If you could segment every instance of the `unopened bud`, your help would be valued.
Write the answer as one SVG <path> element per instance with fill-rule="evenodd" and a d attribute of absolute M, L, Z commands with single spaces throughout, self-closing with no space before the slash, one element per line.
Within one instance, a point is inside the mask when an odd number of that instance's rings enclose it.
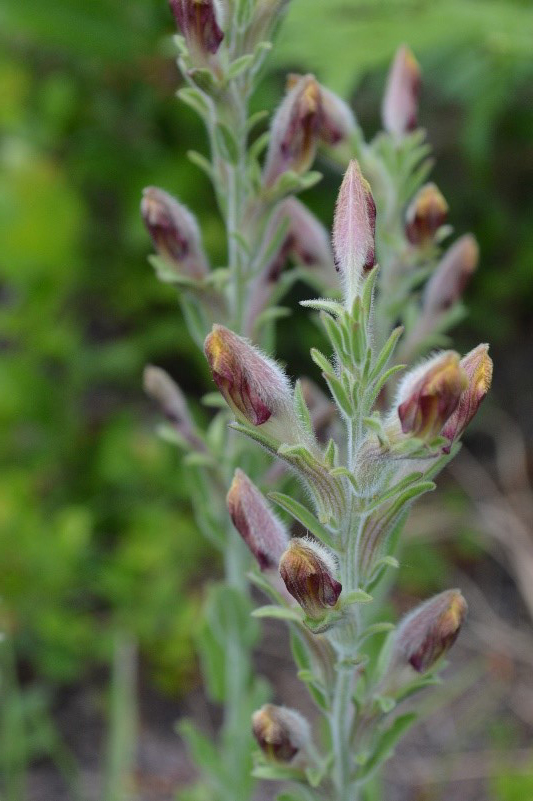
<path fill-rule="evenodd" d="M 141 214 L 158 254 L 168 261 L 175 269 L 177 273 L 196 279 L 201 279 L 206 275 L 208 270 L 207 261 L 202 247 L 199 228 L 195 218 L 188 209 L 165 191 L 154 187 L 144 189 L 141 204 Z"/>
<path fill-rule="evenodd" d="M 405 46 L 401 46 L 396 53 L 388 78 L 382 105 L 382 119 L 385 130 L 390 133 L 401 136 L 415 129 L 417 125 L 418 104 L 420 89 L 420 68 L 412 52 Z"/>
<path fill-rule="evenodd" d="M 311 619 L 321 619 L 327 611 L 336 605 L 343 586 L 335 579 L 336 565 L 333 557 L 328 551 L 313 540 L 300 538 L 293 538 L 280 560 L 279 571 L 288 591 L 296 600 Z"/>
<path fill-rule="evenodd" d="M 192 56 L 203 56 L 216 53 L 223 38 L 223 34 L 220 28 L 222 13 L 222 7 L 219 0 L 168 0 L 177 25 L 186 41 Z"/>
<path fill-rule="evenodd" d="M 362 278 L 375 265 L 375 236 L 376 208 L 369 184 L 362 175 L 358 162 L 352 159 L 347 169 L 341 185 L 336 205 L 333 229 L 333 244 L 336 268 L 340 272 L 348 299 L 351 302 L 355 296 Z"/>
<path fill-rule="evenodd" d="M 420 189 L 407 209 L 405 230 L 407 238 L 412 245 L 422 245 L 431 241 L 440 227 L 444 224 L 448 210 L 448 205 L 442 194 L 434 183 L 428 183 Z"/>
<path fill-rule="evenodd" d="M 488 353 L 488 344 L 480 344 L 461 359 L 460 365 L 467 375 L 468 385 L 461 395 L 456 409 L 446 423 L 442 431 L 442 435 L 450 440 L 450 445 L 443 449 L 445 453 L 450 452 L 452 442 L 459 438 L 475 415 L 481 403 L 489 391 L 492 379 L 493 363 Z"/>
<path fill-rule="evenodd" d="M 277 568 L 280 558 L 288 543 L 288 536 L 285 528 L 271 510 L 261 492 L 242 470 L 236 469 L 232 484 L 227 496 L 227 504 L 230 516 L 236 529 L 240 534 L 257 561 L 261 570 Z"/>
<path fill-rule="evenodd" d="M 204 344 L 204 349 L 215 383 L 228 404 L 238 418 L 245 420 L 255 426 L 263 425 L 272 417 L 289 415 L 292 402 L 292 391 L 287 377 L 274 361 L 263 354 L 243 338 L 221 325 L 214 325 Z"/>
<path fill-rule="evenodd" d="M 168 420 L 188 443 L 199 450 L 205 450 L 205 446 L 196 433 L 196 429 L 188 408 L 186 400 L 180 388 L 164 370 L 155 366 L 149 365 L 145 368 L 143 376 L 144 388 L 147 394 L 159 404 L 163 413 Z"/>
<path fill-rule="evenodd" d="M 308 722 L 300 713 L 295 710 L 271 704 L 266 704 L 252 715 L 252 730 L 257 743 L 266 756 L 281 762 L 289 762 L 310 743 L 310 731 Z"/>
<path fill-rule="evenodd" d="M 429 315 L 434 315 L 446 310 L 459 300 L 471 276 L 477 267 L 479 256 L 479 249 L 475 238 L 469 233 L 460 238 L 447 250 L 427 284 L 423 295 L 423 312 Z"/>
<path fill-rule="evenodd" d="M 439 435 L 444 425 L 456 409 L 461 395 L 467 386 L 467 375 L 459 364 L 459 355 L 451 350 L 436 355 L 413 370 L 405 376 L 399 387 L 398 394 L 398 412 L 403 433 L 429 440 Z"/>
<path fill-rule="evenodd" d="M 410 664 L 416 671 L 421 673 L 430 670 L 441 656 L 449 650 L 456 640 L 467 613 L 467 603 L 459 590 L 455 589 L 443 592 L 426 601 L 407 615 L 399 625 L 396 633 L 393 654 L 393 665 Z"/>
<path fill-rule="evenodd" d="M 327 145 L 334 146 L 344 141 L 348 141 L 356 129 L 356 124 L 353 112 L 347 103 L 334 93 L 319 83 L 322 113 L 320 129 L 320 139 Z M 287 78 L 287 88 L 290 89 L 300 80 L 301 76 L 292 72 Z"/>
<path fill-rule="evenodd" d="M 269 145 L 264 170 L 264 180 L 267 186 L 272 186 L 278 177 L 284 172 L 290 170 L 300 174 L 309 168 L 315 157 L 322 119 L 322 109 L 319 85 L 313 75 L 306 75 L 301 77 L 287 93 L 273 118 Z"/>

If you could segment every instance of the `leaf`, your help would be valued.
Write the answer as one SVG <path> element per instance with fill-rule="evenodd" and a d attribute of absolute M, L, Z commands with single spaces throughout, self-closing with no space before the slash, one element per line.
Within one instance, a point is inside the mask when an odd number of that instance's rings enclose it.
<path fill-rule="evenodd" d="M 314 439 L 314 429 L 310 413 L 304 398 L 302 388 L 301 380 L 299 379 L 295 383 L 294 398 L 295 410 L 307 433 Z"/>
<path fill-rule="evenodd" d="M 362 766 L 356 775 L 358 781 L 368 778 L 381 765 L 389 758 L 391 757 L 397 744 L 400 739 L 413 724 L 417 718 L 416 713 L 407 713 L 396 718 L 390 726 L 379 735 L 373 752 L 364 766 Z"/>
<path fill-rule="evenodd" d="M 391 333 L 385 344 L 377 357 L 376 362 L 368 379 L 372 381 L 378 377 L 386 366 L 393 353 L 398 342 L 404 330 L 403 326 L 397 326 Z"/>
<path fill-rule="evenodd" d="M 203 119 L 207 119 L 211 113 L 209 103 L 205 95 L 198 89 L 191 87 L 185 87 L 178 90 L 177 94 L 178 98 L 188 105 L 200 115 Z"/>
<path fill-rule="evenodd" d="M 316 348 L 312 348 L 310 352 L 311 358 L 320 369 L 325 373 L 334 373 L 334 367 L 332 363 Z"/>
<path fill-rule="evenodd" d="M 233 79 L 242 74 L 251 64 L 254 59 L 254 54 L 246 54 L 234 60 L 229 66 L 226 74 L 226 78 L 228 81 Z"/>
<path fill-rule="evenodd" d="M 301 306 L 318 311 L 323 311 L 328 313 L 337 317 L 345 311 L 342 305 L 334 301 L 327 299 L 309 299 L 307 300 L 300 301 Z"/>
<path fill-rule="evenodd" d="M 213 170 L 211 164 L 206 157 L 197 151 L 193 150 L 188 150 L 187 155 L 188 159 L 196 166 L 204 172 L 208 177 L 211 181 L 213 178 Z"/>
<path fill-rule="evenodd" d="M 265 618 L 278 619 L 300 623 L 302 622 L 302 614 L 295 609 L 287 607 L 283 607 L 272 605 L 266 605 L 255 609 L 252 613 L 252 617 L 257 618 Z"/>
<path fill-rule="evenodd" d="M 345 598 L 341 599 L 343 607 L 346 606 L 357 603 L 370 603 L 374 598 L 368 593 L 361 589 L 357 589 L 350 592 Z"/>
<path fill-rule="evenodd" d="M 331 394 L 336 404 L 348 419 L 352 418 L 354 411 L 350 400 L 340 380 L 334 375 L 330 373 L 323 373 L 323 377 L 327 384 Z"/>
<path fill-rule="evenodd" d="M 301 781 L 305 779 L 305 775 L 302 769 L 279 763 L 265 764 L 256 765 L 252 771 L 252 776 L 257 779 L 286 781 L 288 780 Z"/>
<path fill-rule="evenodd" d="M 279 492 L 272 492 L 267 496 L 280 506 L 322 542 L 330 547 L 334 544 L 333 538 L 330 533 L 306 507 L 291 497 Z"/>
<path fill-rule="evenodd" d="M 216 141 L 220 152 L 223 158 L 231 163 L 236 164 L 239 158 L 239 147 L 234 135 L 227 125 L 217 121 L 214 131 Z"/>
<path fill-rule="evenodd" d="M 216 749 L 211 740 L 199 731 L 191 720 L 186 719 L 178 722 L 176 726 L 177 731 L 187 743 L 195 762 L 207 773 L 214 778 L 221 773 L 221 769 L 220 760 Z"/>

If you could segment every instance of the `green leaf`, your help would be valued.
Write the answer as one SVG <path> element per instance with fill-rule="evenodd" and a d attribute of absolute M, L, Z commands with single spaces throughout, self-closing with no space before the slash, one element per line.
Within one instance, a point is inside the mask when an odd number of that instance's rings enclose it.
<path fill-rule="evenodd" d="M 293 608 L 276 606 L 274 605 L 266 605 L 255 609 L 252 613 L 252 617 L 257 618 L 265 618 L 278 619 L 300 623 L 302 622 L 302 614 Z"/>
<path fill-rule="evenodd" d="M 332 363 L 316 348 L 312 348 L 310 351 L 311 358 L 320 369 L 325 373 L 334 374 L 335 369 Z"/>
<path fill-rule="evenodd" d="M 279 492 L 272 492 L 267 496 L 280 506 L 302 524 L 305 528 L 322 542 L 330 547 L 334 544 L 333 538 L 330 533 L 306 507 L 291 497 Z"/>
<path fill-rule="evenodd" d="M 320 299 L 311 299 L 300 301 L 301 306 L 318 311 L 323 311 L 337 317 L 345 311 L 342 305 L 334 301 L 327 299 Z"/>
<path fill-rule="evenodd" d="M 178 98 L 195 110 L 203 119 L 207 119 L 211 115 L 210 106 L 208 101 L 204 94 L 198 89 L 191 87 L 185 87 L 178 90 L 177 94 Z"/>
<path fill-rule="evenodd" d="M 239 158 L 239 147 L 234 135 L 231 131 L 228 126 L 221 122 L 217 122 L 214 129 L 215 139 L 220 152 L 223 158 L 233 164 L 236 164 Z"/>
<path fill-rule="evenodd" d="M 216 749 L 211 740 L 200 732 L 192 721 L 186 719 L 178 722 L 176 726 L 177 731 L 187 743 L 195 762 L 207 773 L 212 777 L 220 776 L 221 770 L 220 760 Z"/>
<path fill-rule="evenodd" d="M 357 780 L 367 779 L 373 773 L 392 755 L 399 740 L 414 723 L 417 718 L 416 713 L 407 713 L 396 718 L 390 726 L 379 735 L 375 746 L 373 752 L 364 766 L 363 765 L 356 775 Z"/>
<path fill-rule="evenodd" d="M 325 380 L 332 396 L 339 409 L 345 414 L 348 419 L 352 418 L 354 411 L 352 404 L 340 380 L 334 375 L 330 373 L 323 373 L 324 380 Z"/>
<path fill-rule="evenodd" d="M 350 592 L 346 597 L 341 599 L 342 601 L 342 607 L 357 603 L 370 603 L 373 599 L 373 597 L 362 589 L 357 589 Z"/>
<path fill-rule="evenodd" d="M 211 181 L 213 178 L 213 170 L 211 164 L 206 157 L 197 151 L 193 150 L 188 150 L 187 155 L 188 159 L 196 166 L 202 170 L 208 177 Z"/>
<path fill-rule="evenodd" d="M 371 382 L 378 377 L 386 366 L 393 353 L 398 342 L 404 330 L 403 326 L 399 326 L 393 330 L 379 354 L 376 361 L 369 378 Z"/>
<path fill-rule="evenodd" d="M 226 80 L 231 80 L 242 74 L 250 65 L 254 59 L 254 54 L 246 54 L 234 60 L 229 66 L 226 75 Z"/>
<path fill-rule="evenodd" d="M 295 383 L 294 397 L 294 401 L 296 413 L 303 425 L 307 433 L 314 439 L 314 429 L 310 413 L 304 398 L 302 388 L 301 380 L 299 379 Z"/>
<path fill-rule="evenodd" d="M 302 769 L 281 763 L 265 764 L 256 765 L 252 771 L 252 776 L 257 779 L 285 781 L 290 780 L 297 781 L 301 781 L 305 779 L 305 775 Z"/>

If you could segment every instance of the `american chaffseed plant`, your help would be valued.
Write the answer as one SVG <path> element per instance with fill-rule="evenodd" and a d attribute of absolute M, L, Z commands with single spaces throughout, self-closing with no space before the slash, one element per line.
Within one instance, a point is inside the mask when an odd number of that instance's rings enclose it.
<path fill-rule="evenodd" d="M 437 682 L 444 655 L 458 636 L 468 606 L 458 588 L 444 591 L 413 610 L 396 626 L 384 619 L 384 598 L 397 565 L 398 538 L 414 501 L 435 488 L 434 479 L 460 447 L 460 438 L 490 388 L 492 365 L 485 343 L 463 356 L 448 348 L 447 330 L 462 316 L 461 294 L 478 261 L 477 245 L 472 235 L 464 235 L 443 251 L 442 243 L 450 234 L 446 201 L 433 183 L 426 183 L 431 166 L 424 131 L 417 127 L 420 70 L 408 48 L 399 48 L 389 74 L 382 105 L 383 130 L 368 144 L 349 106 L 310 75 L 289 75 L 286 94 L 265 133 L 257 133 L 268 113 L 249 114 L 249 101 L 258 81 L 286 0 L 169 0 L 177 26 L 178 64 L 185 84 L 177 94 L 205 121 L 211 157 L 192 151 L 187 155 L 211 180 L 227 235 L 227 265 L 211 269 L 194 215 L 166 191 L 151 186 L 144 191 L 141 210 L 157 254 L 150 259 L 160 280 L 174 284 L 192 338 L 204 350 L 217 390 L 202 399 L 214 412 L 207 430 L 199 431 L 177 384 L 158 367 L 146 368 L 145 387 L 167 416 L 160 433 L 183 448 L 198 527 L 224 555 L 225 580 L 210 588 L 198 637 L 199 652 L 208 696 L 223 706 L 223 722 L 215 743 L 187 721 L 179 727 L 199 768 L 201 780 L 183 798 L 243 801 L 252 797 L 255 778 L 285 781 L 279 801 L 356 801 L 417 716 L 415 691 Z M 304 377 L 293 383 L 272 357 L 276 319 L 289 312 L 278 303 L 295 279 L 304 279 L 321 298 L 302 302 L 322 325 L 329 343 L 326 352 L 310 351 L 330 395 Z M 309 722 L 296 709 L 271 703 L 268 683 L 252 674 L 251 652 L 258 639 L 259 617 L 286 621 L 298 674 L 318 708 L 316 718 Z M 343 169 L 331 236 L 297 196 L 321 178 L 311 167 L 320 147 L 333 165 Z M 253 610 L 249 584 L 257 586 L 269 602 Z"/>

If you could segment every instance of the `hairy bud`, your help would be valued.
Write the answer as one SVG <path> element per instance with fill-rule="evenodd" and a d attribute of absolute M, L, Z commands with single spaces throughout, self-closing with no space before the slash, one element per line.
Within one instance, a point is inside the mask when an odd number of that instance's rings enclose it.
<path fill-rule="evenodd" d="M 444 224 L 448 210 L 448 204 L 434 182 L 422 186 L 407 209 L 405 230 L 407 238 L 412 245 L 422 245 L 431 241 L 440 227 Z"/>
<path fill-rule="evenodd" d="M 314 76 L 306 75 L 301 77 L 287 93 L 272 121 L 270 141 L 264 169 L 264 180 L 267 186 L 271 186 L 282 173 L 289 170 L 299 173 L 305 172 L 310 166 L 316 154 L 322 118 L 322 108 L 320 88 Z"/>
<path fill-rule="evenodd" d="M 220 28 L 222 8 L 219 0 L 168 0 L 177 25 L 186 41 L 192 56 L 203 56 L 216 53 L 223 39 L 223 34 Z"/>
<path fill-rule="evenodd" d="M 319 83 L 322 114 L 320 128 L 320 139 L 327 145 L 334 146 L 344 141 L 348 141 L 356 129 L 356 124 L 353 112 L 346 102 L 330 90 Z M 287 88 L 291 89 L 301 78 L 299 74 L 290 73 L 287 80 Z"/>
<path fill-rule="evenodd" d="M 279 415 L 286 416 L 291 408 L 292 394 L 288 379 L 275 362 L 264 355 L 247 341 L 221 325 L 214 325 L 212 331 L 205 340 L 204 349 L 215 383 L 228 404 L 239 419 L 243 418 L 254 426 L 262 425 L 271 418 Z"/>
<path fill-rule="evenodd" d="M 449 650 L 456 640 L 467 613 L 467 603 L 459 590 L 455 589 L 443 592 L 426 601 L 407 615 L 399 625 L 396 633 L 393 654 L 393 664 L 398 665 L 409 663 L 417 672 L 425 672 L 431 669 L 440 657 Z"/>
<path fill-rule="evenodd" d="M 198 450 L 205 450 L 205 446 L 196 433 L 196 428 L 190 414 L 186 400 L 180 388 L 164 370 L 155 366 L 149 365 L 145 367 L 143 377 L 144 389 L 149 396 L 159 404 L 164 415 L 177 431 L 187 442 Z"/>
<path fill-rule="evenodd" d="M 479 249 L 475 238 L 469 233 L 460 238 L 447 250 L 425 288 L 423 299 L 423 310 L 425 314 L 432 315 L 437 314 L 447 309 L 459 300 L 471 276 L 477 267 L 479 256 Z"/>
<path fill-rule="evenodd" d="M 308 722 L 300 713 L 295 710 L 271 704 L 266 704 L 252 715 L 252 728 L 253 734 L 261 750 L 270 758 L 283 762 L 289 762 L 310 743 L 310 731 Z"/>
<path fill-rule="evenodd" d="M 310 618 L 321 619 L 327 610 L 335 606 L 342 590 L 342 586 L 334 577 L 336 566 L 332 555 L 324 548 L 317 543 L 309 539 L 293 538 L 280 559 L 279 571 L 288 591 L 296 600 Z"/>
<path fill-rule="evenodd" d="M 398 413 L 403 433 L 408 434 L 424 439 L 431 439 L 438 435 L 446 422 L 457 408 L 461 394 L 467 385 L 467 375 L 459 364 L 459 355 L 451 350 L 436 355 L 407 374 L 399 386 L 397 403 Z"/>
<path fill-rule="evenodd" d="M 354 299 L 362 277 L 375 265 L 375 233 L 376 209 L 370 186 L 362 175 L 358 162 L 352 159 L 347 169 L 341 185 L 336 205 L 333 229 L 333 244 L 336 268 L 341 274 L 349 302 Z"/>
<path fill-rule="evenodd" d="M 241 469 L 236 469 L 232 484 L 227 496 L 227 504 L 229 513 L 235 527 L 240 534 L 257 561 L 261 570 L 277 567 L 281 556 L 288 543 L 288 536 L 285 528 L 270 509 L 262 493 Z"/>
<path fill-rule="evenodd" d="M 493 363 L 488 353 L 488 344 L 480 344 L 461 359 L 459 364 L 466 374 L 468 379 L 468 385 L 461 395 L 456 409 L 446 423 L 442 431 L 442 435 L 450 440 L 450 445 L 443 448 L 444 452 L 449 453 L 453 441 L 459 438 L 475 415 L 481 403 L 489 391 L 492 379 Z"/>
<path fill-rule="evenodd" d="M 420 89 L 420 68 L 412 52 L 405 46 L 401 46 L 396 53 L 388 78 L 382 105 L 382 119 L 385 130 L 393 135 L 401 136 L 415 129 L 417 125 L 418 104 Z"/>
<path fill-rule="evenodd" d="M 188 209 L 165 191 L 154 187 L 147 187 L 143 192 L 143 197 L 141 203 L 141 212 L 144 222 L 159 255 L 175 267 L 176 273 L 184 275 L 194 279 L 201 279 L 207 274 L 208 268 L 207 261 L 202 248 L 199 228 L 195 218 Z"/>

